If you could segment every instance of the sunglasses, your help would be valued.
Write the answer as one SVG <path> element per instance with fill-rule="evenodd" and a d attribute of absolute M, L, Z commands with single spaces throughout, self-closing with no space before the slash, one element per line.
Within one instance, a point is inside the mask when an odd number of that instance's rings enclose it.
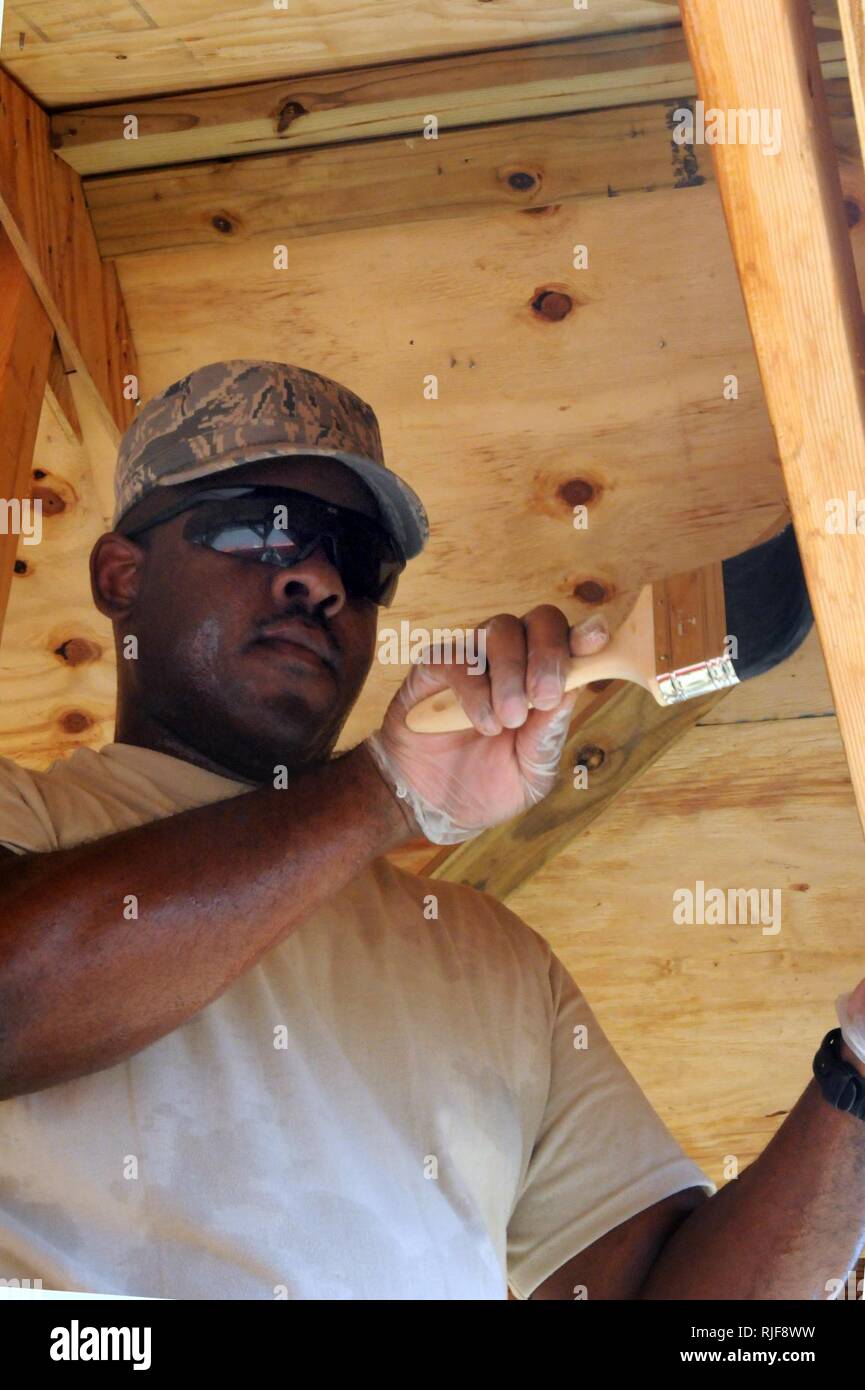
<path fill-rule="evenodd" d="M 321 546 L 339 574 L 349 598 L 365 598 L 381 606 L 390 606 L 406 560 L 394 539 L 379 523 L 358 512 L 293 489 L 259 485 L 205 489 L 180 498 L 138 527 L 120 532 L 132 539 L 186 511 L 193 511 L 182 532 L 184 540 L 239 560 L 289 568 L 301 562 Z"/>

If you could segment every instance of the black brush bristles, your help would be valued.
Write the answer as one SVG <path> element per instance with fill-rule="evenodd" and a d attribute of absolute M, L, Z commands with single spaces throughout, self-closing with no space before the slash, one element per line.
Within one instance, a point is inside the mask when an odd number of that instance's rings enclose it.
<path fill-rule="evenodd" d="M 737 638 L 737 647 L 733 665 L 740 682 L 763 674 L 790 657 L 806 637 L 814 621 L 794 531 L 789 525 L 774 538 L 723 562 L 723 573 L 727 634 Z"/>

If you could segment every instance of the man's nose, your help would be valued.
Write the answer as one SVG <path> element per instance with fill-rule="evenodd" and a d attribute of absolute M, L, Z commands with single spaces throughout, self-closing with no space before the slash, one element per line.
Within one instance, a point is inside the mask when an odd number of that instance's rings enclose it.
<path fill-rule="evenodd" d="M 306 601 L 312 609 L 320 609 L 329 617 L 335 616 L 346 603 L 347 595 L 339 572 L 332 564 L 321 544 L 313 552 L 290 568 L 276 568 L 272 582 L 272 592 L 276 603 L 299 600 Z"/>

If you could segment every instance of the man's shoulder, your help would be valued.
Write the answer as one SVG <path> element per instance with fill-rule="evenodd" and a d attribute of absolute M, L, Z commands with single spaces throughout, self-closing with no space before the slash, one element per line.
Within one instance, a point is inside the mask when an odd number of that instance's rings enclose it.
<path fill-rule="evenodd" d="M 74 785 L 79 754 L 84 751 L 80 749 L 69 757 L 56 760 L 47 768 L 33 768 L 7 757 L 0 757 L 0 844 L 19 852 L 47 851 L 56 848 L 58 843 L 53 807 L 59 796 L 68 796 L 69 788 Z"/>
<path fill-rule="evenodd" d="M 370 867 L 370 873 L 379 890 L 386 894 L 391 905 L 400 897 L 422 911 L 424 919 L 458 932 L 481 933 L 501 944 L 523 960 L 530 959 L 536 968 L 547 971 L 552 957 L 552 950 L 544 937 L 498 899 L 470 885 L 432 877 L 404 869 L 386 858 L 379 858 Z"/>

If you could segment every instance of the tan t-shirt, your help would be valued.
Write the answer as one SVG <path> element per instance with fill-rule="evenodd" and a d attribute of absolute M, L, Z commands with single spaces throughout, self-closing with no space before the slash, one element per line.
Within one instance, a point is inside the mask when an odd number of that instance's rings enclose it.
<path fill-rule="evenodd" d="M 181 1299 L 502 1299 L 510 1285 L 522 1299 L 576 1253 L 639 1211 L 688 1186 L 715 1187 L 682 1152 L 605 1037 L 570 976 L 541 936 L 494 899 L 464 887 L 410 875 L 379 858 L 208 1006 L 169 1035 L 107 1070 L 0 1103 L 0 1278 L 41 1280 L 43 1287 Z M 98 751 L 80 749 L 42 774 L 0 758 L 0 842 L 17 850 L 48 852 L 246 791 L 247 787 L 152 750 L 114 743 Z M 140 930 L 147 931 L 147 898 L 138 904 Z"/>

